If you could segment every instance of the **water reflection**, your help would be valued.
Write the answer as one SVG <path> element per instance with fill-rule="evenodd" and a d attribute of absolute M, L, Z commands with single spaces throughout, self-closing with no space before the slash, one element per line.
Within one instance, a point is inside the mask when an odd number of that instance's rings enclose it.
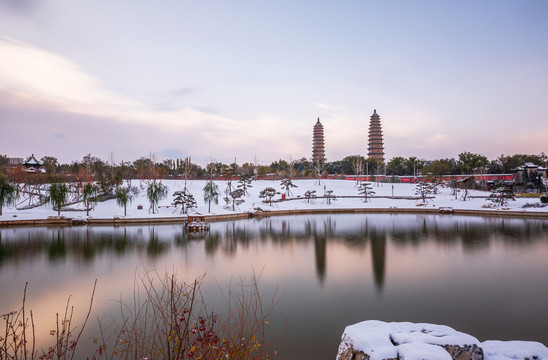
<path fill-rule="evenodd" d="M 283 248 L 295 243 L 304 244 L 312 243 L 314 251 L 315 273 L 320 284 L 325 282 L 328 271 L 328 246 L 330 242 L 342 243 L 346 248 L 358 250 L 370 247 L 373 279 L 378 292 L 382 292 L 386 276 L 387 245 L 390 241 L 397 247 L 416 247 L 426 243 L 433 243 L 445 247 L 461 246 L 464 251 L 470 253 L 485 251 L 495 239 L 509 246 L 532 244 L 543 239 L 543 235 L 548 229 L 548 222 L 539 220 L 393 215 L 347 215 L 343 216 L 325 216 L 270 218 L 248 221 L 238 221 L 212 224 L 210 233 L 187 233 L 181 225 L 110 227 L 54 228 L 0 229 L 0 268 L 22 258 L 35 258 L 45 253 L 49 262 L 53 264 L 61 261 L 69 256 L 79 259 L 82 265 L 92 262 L 99 254 L 111 253 L 121 258 L 129 251 L 144 251 L 153 260 L 167 255 L 172 247 L 185 249 L 192 243 L 202 243 L 207 256 L 213 258 L 220 253 L 225 257 L 234 257 L 240 247 L 245 249 L 256 243 L 273 243 Z"/>
<path fill-rule="evenodd" d="M 378 232 L 374 230 L 369 234 L 369 238 L 371 242 L 371 252 L 372 258 L 374 279 L 376 287 L 378 292 L 382 292 L 385 277 L 386 259 L 386 254 L 387 236 L 385 232 Z"/>
<path fill-rule="evenodd" d="M 544 260 L 548 247 L 548 221 L 448 216 L 348 214 L 344 215 L 287 216 L 214 223 L 208 233 L 186 233 L 181 224 L 170 225 L 113 227 L 103 226 L 52 228 L 0 228 L 0 281 L 6 290 L 0 293 L 1 310 L 13 310 L 19 302 L 18 295 L 26 280 L 46 315 L 58 304 L 63 304 L 69 294 L 81 295 L 83 302 L 77 308 L 87 307 L 90 284 L 98 277 L 97 314 L 101 316 L 119 308 L 109 300 L 122 293 L 131 295 L 133 278 L 139 266 L 174 269 L 187 279 L 206 273 L 220 283 L 249 272 L 251 266 L 264 267 L 263 285 L 273 291 L 279 286 L 284 297 L 279 312 L 287 321 L 288 336 L 282 342 L 287 347 L 283 359 L 311 358 L 334 359 L 343 327 L 359 320 L 414 321 L 443 323 L 480 337 L 548 341 L 548 324 L 537 320 L 548 318 L 548 263 Z"/>

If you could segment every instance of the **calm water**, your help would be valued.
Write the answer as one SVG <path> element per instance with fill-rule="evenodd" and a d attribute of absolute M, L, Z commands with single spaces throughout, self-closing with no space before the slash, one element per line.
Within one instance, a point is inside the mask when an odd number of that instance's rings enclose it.
<path fill-rule="evenodd" d="M 189 239 L 179 225 L 111 227 L 39 228 L 0 229 L 0 314 L 15 309 L 20 303 L 25 282 L 29 281 L 28 302 L 35 315 L 38 334 L 46 334 L 53 328 L 55 311 L 62 312 L 68 295 L 72 294 L 72 302 L 80 316 L 85 314 L 94 279 L 98 278 L 98 287 L 92 317 L 108 316 L 119 311 L 115 299 L 133 293 L 134 274 L 144 268 L 175 270 L 180 278 L 189 281 L 207 272 L 205 292 L 238 277 L 248 277 L 252 269 L 262 273 L 259 287 L 266 294 L 277 292 L 281 298 L 271 325 L 282 338 L 276 345 L 281 359 L 334 359 L 341 335 L 346 325 L 369 319 L 439 323 L 448 325 L 481 339 L 532 340 L 548 343 L 548 221 L 447 216 L 385 215 L 352 215 L 282 217 L 214 223 L 205 239 Z"/>

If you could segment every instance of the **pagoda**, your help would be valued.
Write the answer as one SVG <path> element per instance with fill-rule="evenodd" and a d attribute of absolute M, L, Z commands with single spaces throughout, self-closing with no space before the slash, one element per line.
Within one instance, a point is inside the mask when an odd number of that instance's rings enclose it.
<path fill-rule="evenodd" d="M 369 138 L 368 157 L 377 159 L 380 163 L 384 163 L 384 156 L 383 137 L 380 116 L 376 112 L 376 108 L 370 119 L 369 132 Z"/>
<path fill-rule="evenodd" d="M 323 127 L 320 121 L 319 116 L 317 121 L 313 128 L 313 139 L 312 160 L 313 164 L 322 164 L 326 162 L 325 153 L 324 132 Z"/>

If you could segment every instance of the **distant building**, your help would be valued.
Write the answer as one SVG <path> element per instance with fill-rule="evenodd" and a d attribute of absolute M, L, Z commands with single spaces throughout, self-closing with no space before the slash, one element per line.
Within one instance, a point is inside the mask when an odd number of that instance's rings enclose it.
<path fill-rule="evenodd" d="M 543 167 L 532 163 L 526 163 L 521 166 L 515 169 L 515 171 L 519 174 L 517 175 L 523 176 L 524 173 L 527 173 L 528 178 L 530 176 L 532 172 L 535 172 L 540 175 L 544 178 L 546 178 L 548 173 L 548 168 Z"/>
<path fill-rule="evenodd" d="M 384 163 L 384 156 L 383 137 L 380 116 L 376 112 L 376 108 L 370 119 L 369 132 L 368 157 L 377 159 L 382 163 Z"/>
<path fill-rule="evenodd" d="M 44 172 L 44 169 L 39 168 L 44 164 L 35 158 L 34 154 L 33 154 L 29 157 L 25 161 L 21 162 L 21 164 L 27 172 L 31 173 Z"/>
<path fill-rule="evenodd" d="M 9 159 L 8 157 L 8 165 L 11 166 L 17 166 L 21 164 L 24 160 L 23 158 L 14 157 L 10 157 Z"/>
<path fill-rule="evenodd" d="M 313 141 L 312 158 L 312 162 L 316 164 L 321 162 L 322 164 L 326 162 L 325 153 L 324 132 L 323 127 L 318 116 L 317 122 L 314 126 L 313 131 Z"/>

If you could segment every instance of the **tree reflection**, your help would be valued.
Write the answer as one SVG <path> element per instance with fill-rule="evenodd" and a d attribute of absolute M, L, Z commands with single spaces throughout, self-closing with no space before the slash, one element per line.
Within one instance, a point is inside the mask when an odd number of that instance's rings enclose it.
<path fill-rule="evenodd" d="M 53 263 L 65 257 L 67 251 L 62 229 L 57 229 L 56 233 L 52 234 L 53 238 L 48 247 L 48 255 L 49 261 Z"/>
<path fill-rule="evenodd" d="M 374 279 L 377 290 L 379 293 L 383 291 L 385 278 L 386 260 L 386 256 L 387 236 L 386 232 L 379 232 L 374 230 L 369 234 L 369 238 L 371 243 L 371 254 L 372 258 Z"/>
<path fill-rule="evenodd" d="M 221 240 L 221 235 L 217 232 L 213 232 L 209 231 L 205 236 L 205 240 L 204 245 L 206 254 L 210 256 L 214 255 L 217 251 L 219 248 Z"/>
<path fill-rule="evenodd" d="M 327 261 L 327 240 L 326 236 L 322 235 L 314 235 L 314 245 L 315 255 L 316 271 L 319 282 L 323 284 L 326 275 Z"/>
<path fill-rule="evenodd" d="M 186 248 L 191 242 L 203 243 L 203 250 L 208 257 L 220 253 L 224 256 L 234 257 L 240 249 L 252 246 L 262 249 L 267 249 L 263 244 L 271 243 L 281 247 L 290 247 L 297 243 L 313 246 L 313 255 L 316 276 L 320 284 L 324 283 L 328 275 L 328 249 L 331 242 L 367 254 L 370 248 L 374 283 L 378 292 L 383 290 L 386 280 L 387 248 L 389 244 L 397 248 L 406 247 L 419 247 L 425 244 L 447 247 L 461 246 L 466 253 L 474 253 L 486 251 L 496 244 L 507 246 L 529 246 L 548 239 L 548 221 L 531 219 L 463 217 L 458 216 L 414 215 L 349 214 L 345 215 L 331 215 L 291 216 L 213 223 L 209 232 L 187 233 L 182 226 L 166 225 L 148 226 L 104 227 L 8 228 L 0 229 L 0 267 L 23 258 L 27 260 L 44 256 L 53 264 L 69 256 L 80 260 L 86 267 L 101 254 L 111 253 L 118 258 L 126 256 L 130 249 L 144 249 L 149 257 L 154 259 L 168 252 L 171 246 Z"/>
<path fill-rule="evenodd" d="M 115 238 L 114 244 L 113 248 L 116 255 L 120 256 L 124 255 L 125 252 L 129 245 L 127 234 L 127 228 L 124 227 L 123 231 L 123 235 L 117 235 Z"/>
<path fill-rule="evenodd" d="M 155 233 L 155 227 L 151 227 L 150 230 L 149 240 L 147 246 L 147 255 L 152 258 L 155 258 L 166 252 L 167 248 L 168 248 L 168 244 L 160 241 L 158 236 Z"/>

